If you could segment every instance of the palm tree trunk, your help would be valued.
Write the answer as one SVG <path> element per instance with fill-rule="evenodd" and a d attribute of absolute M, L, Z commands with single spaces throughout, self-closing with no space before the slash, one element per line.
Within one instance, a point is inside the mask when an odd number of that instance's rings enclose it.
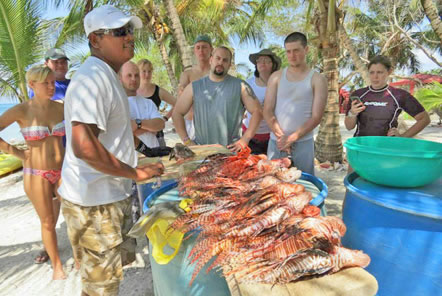
<path fill-rule="evenodd" d="M 431 0 L 421 0 L 421 3 L 425 12 L 425 13 L 428 18 L 433 29 L 436 33 L 437 34 L 442 46 L 442 22 L 439 16 L 437 7 L 436 7 L 435 3 Z"/>
<path fill-rule="evenodd" d="M 164 43 L 164 37 L 165 32 L 162 20 L 158 18 L 159 14 L 158 8 L 153 1 L 146 1 L 139 14 L 143 22 L 143 25 L 150 30 L 155 40 L 158 47 L 167 72 L 173 91 L 171 92 L 175 94 L 175 93 L 178 88 L 178 82 L 174 71 L 169 58 L 166 47 Z"/>
<path fill-rule="evenodd" d="M 93 2 L 95 1 L 91 0 L 86 0 L 86 2 L 84 6 L 85 7 L 84 10 L 84 16 L 86 16 L 86 14 L 87 14 L 92 10 L 94 6 Z M 84 17 L 83 18 L 84 20 Z"/>
<path fill-rule="evenodd" d="M 364 63 L 359 56 L 348 35 L 342 23 L 339 26 L 339 35 L 343 45 L 348 51 L 349 52 L 356 69 L 359 73 L 363 79 L 365 83 L 365 85 L 370 85 L 370 81 L 368 76 L 368 72 L 366 67 Z"/>
<path fill-rule="evenodd" d="M 324 115 L 321 121 L 317 137 L 315 143 L 315 157 L 321 162 L 330 161 L 331 163 L 338 162 L 342 162 L 342 154 L 343 150 L 339 124 L 339 103 L 338 82 L 339 74 L 337 64 L 337 57 L 339 54 L 339 49 L 337 43 L 329 45 L 331 46 L 323 49 L 324 63 L 324 69 L 328 82 L 328 97 Z"/>
<path fill-rule="evenodd" d="M 183 28 L 180 20 L 173 0 L 163 0 L 169 17 L 172 23 L 172 32 L 175 39 L 177 43 L 178 47 L 182 60 L 183 65 L 183 69 L 185 69 L 192 66 L 192 54 L 189 46 L 187 42 L 185 37 Z"/>
<path fill-rule="evenodd" d="M 324 0 L 319 3 L 320 10 L 318 32 L 321 39 L 324 72 L 328 81 L 328 98 L 323 117 L 321 121 L 318 134 L 315 143 L 315 157 L 321 162 L 330 161 L 331 163 L 338 162 L 342 162 L 342 142 L 339 125 L 339 95 L 338 91 L 339 85 L 338 78 L 339 80 L 338 61 L 339 56 L 338 35 L 338 30 L 331 31 L 327 30 L 329 21 L 329 11 L 327 3 Z M 336 15 L 331 17 L 336 21 Z M 321 32 L 322 29 L 326 31 Z"/>
<path fill-rule="evenodd" d="M 169 79 L 171 83 L 172 88 L 174 95 L 178 87 L 178 82 L 169 58 L 166 47 L 163 40 L 159 39 L 157 39 L 157 44 L 160 50 L 161 56 L 167 71 Z"/>

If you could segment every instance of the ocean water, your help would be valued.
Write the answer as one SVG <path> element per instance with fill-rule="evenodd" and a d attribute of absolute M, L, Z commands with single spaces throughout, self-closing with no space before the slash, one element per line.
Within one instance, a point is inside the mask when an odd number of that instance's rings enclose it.
<path fill-rule="evenodd" d="M 13 144 L 22 143 L 25 141 L 21 133 L 20 134 L 20 129 L 19 125 L 15 122 L 9 126 L 1 131 L 0 132 L 0 137 L 9 143 Z M 0 103 L 0 111 L 0 115 L 4 113 L 5 111 L 18 104 L 19 103 Z M 168 108 L 166 108 L 166 112 L 170 111 L 171 106 L 168 106 Z M 0 98 L 0 102 L 2 101 L 2 98 Z M 163 101 L 162 104 L 165 104 Z"/>
<path fill-rule="evenodd" d="M 9 126 L 1 131 L 0 133 L 0 137 L 9 143 L 10 143 L 14 144 L 24 142 L 24 139 L 20 132 L 20 128 L 18 124 L 15 122 Z M 16 105 L 16 104 L 12 103 L 14 104 L 0 104 L 0 115 L 4 113 L 7 110 Z"/>

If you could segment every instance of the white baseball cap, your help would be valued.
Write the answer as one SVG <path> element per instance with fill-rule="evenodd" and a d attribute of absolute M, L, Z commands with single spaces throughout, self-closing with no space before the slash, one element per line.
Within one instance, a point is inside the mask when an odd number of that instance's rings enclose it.
<path fill-rule="evenodd" d="M 84 26 L 87 37 L 90 33 L 102 29 L 113 29 L 120 28 L 124 26 L 130 22 L 136 30 L 142 27 L 142 22 L 140 18 L 136 16 L 129 16 L 125 15 L 122 11 L 115 7 L 111 5 L 103 5 L 93 9 L 85 16 L 84 21 Z"/>

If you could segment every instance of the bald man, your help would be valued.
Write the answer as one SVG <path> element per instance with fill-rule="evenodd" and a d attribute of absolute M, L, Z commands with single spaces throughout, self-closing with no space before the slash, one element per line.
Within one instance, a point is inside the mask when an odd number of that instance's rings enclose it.
<path fill-rule="evenodd" d="M 132 124 L 132 129 L 135 137 L 135 144 L 136 150 L 143 153 L 142 147 L 146 146 L 150 148 L 159 146 L 159 143 L 156 137 L 156 133 L 165 127 L 165 121 L 155 105 L 151 100 L 147 100 L 143 97 L 136 94 L 140 84 L 140 75 L 138 66 L 134 63 L 128 60 L 121 68 L 119 72 L 120 81 L 121 81 L 129 100 L 130 116 Z"/>

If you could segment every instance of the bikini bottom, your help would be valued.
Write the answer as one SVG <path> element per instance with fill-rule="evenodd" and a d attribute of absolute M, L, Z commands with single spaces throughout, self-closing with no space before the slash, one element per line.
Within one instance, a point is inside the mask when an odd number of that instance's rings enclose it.
<path fill-rule="evenodd" d="M 23 172 L 24 174 L 28 174 L 36 176 L 39 176 L 45 179 L 51 183 L 52 184 L 54 184 L 58 182 L 61 177 L 61 169 L 57 170 L 46 170 L 27 168 L 23 168 Z"/>

